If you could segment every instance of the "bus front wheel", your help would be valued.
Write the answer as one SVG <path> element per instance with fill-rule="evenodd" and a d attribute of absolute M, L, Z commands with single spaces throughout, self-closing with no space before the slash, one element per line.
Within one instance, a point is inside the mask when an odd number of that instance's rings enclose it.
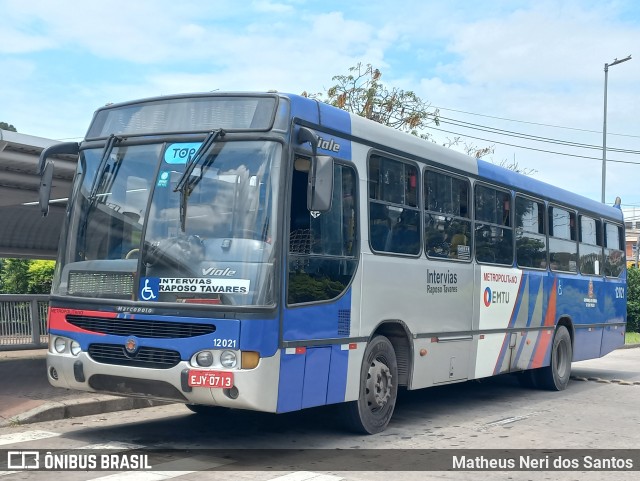
<path fill-rule="evenodd" d="M 398 386 L 398 372 L 397 361 L 394 349 L 387 337 L 379 335 L 373 338 L 366 348 L 361 369 L 359 397 L 357 401 L 350 402 L 345 405 L 345 416 L 348 426 L 353 430 L 360 433 L 371 434 L 382 432 L 387 426 L 392 416 L 396 402 Z"/>
<path fill-rule="evenodd" d="M 567 386 L 570 378 L 572 358 L 572 346 L 569 332 L 566 327 L 562 325 L 557 328 L 553 341 L 551 352 L 551 360 L 550 365 L 536 370 L 536 384 L 541 388 L 554 391 L 559 391 L 564 390 Z"/>

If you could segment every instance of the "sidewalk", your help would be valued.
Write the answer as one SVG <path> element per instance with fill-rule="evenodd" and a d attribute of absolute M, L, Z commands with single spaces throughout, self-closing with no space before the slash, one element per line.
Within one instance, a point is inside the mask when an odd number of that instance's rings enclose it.
<path fill-rule="evenodd" d="M 122 397 L 56 388 L 48 383 L 46 371 L 46 349 L 14 351 L 0 351 L 0 427 L 63 419 L 161 405 L 167 403 L 143 399 Z M 625 346 L 625 348 L 640 347 L 636 344 Z"/>
<path fill-rule="evenodd" d="M 56 388 L 48 383 L 46 371 L 46 349 L 20 351 L 0 351 L 0 427 L 68 418 L 109 412 L 147 407 L 154 405 L 165 404 L 144 399 L 129 398 Z"/>

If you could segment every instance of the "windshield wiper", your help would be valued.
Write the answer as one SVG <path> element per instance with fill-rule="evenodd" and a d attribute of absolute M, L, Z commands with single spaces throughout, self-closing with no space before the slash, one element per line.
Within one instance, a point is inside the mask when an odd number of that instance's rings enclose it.
<path fill-rule="evenodd" d="M 88 197 L 92 204 L 97 197 L 97 192 L 102 182 L 107 169 L 109 157 L 115 145 L 123 139 L 112 134 L 111 134 L 103 150 L 102 156 L 97 168 L 96 175 L 94 178 Z"/>
<path fill-rule="evenodd" d="M 86 207 L 83 207 L 83 218 L 79 228 L 78 241 L 78 245 L 83 245 L 83 251 L 86 251 L 86 234 L 90 213 L 97 203 L 98 195 L 98 191 L 102 183 L 107 170 L 108 160 L 115 145 L 123 139 L 112 134 L 111 134 L 103 150 L 100 162 L 99 163 L 87 198 L 88 200 Z"/>
<path fill-rule="evenodd" d="M 202 177 L 206 168 L 208 168 L 213 162 L 213 158 L 201 167 L 200 175 L 192 180 L 193 171 L 200 163 L 206 153 L 219 137 L 224 137 L 227 133 L 222 129 L 218 129 L 210 132 L 188 163 L 173 192 L 180 192 L 180 221 L 181 231 L 185 233 L 186 223 L 186 214 L 188 198 Z"/>

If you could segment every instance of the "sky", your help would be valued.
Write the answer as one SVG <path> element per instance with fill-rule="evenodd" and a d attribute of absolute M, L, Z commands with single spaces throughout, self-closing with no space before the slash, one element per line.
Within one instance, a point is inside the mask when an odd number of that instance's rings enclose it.
<path fill-rule="evenodd" d="M 344 74 L 358 62 L 379 68 L 386 86 L 412 91 L 440 111 L 442 123 L 427 130 L 438 144 L 459 137 L 461 142 L 495 149 L 485 159 L 495 163 L 515 161 L 520 168 L 533 169 L 531 176 L 594 199 L 601 199 L 605 64 L 632 55 L 631 60 L 609 67 L 607 97 L 606 203 L 620 196 L 624 208 L 640 208 L 640 3 L 635 0 L 467 0 L 351 0 L 347 1 L 279 0 L 134 0 L 85 1 L 63 0 L 0 0 L 0 120 L 14 125 L 21 133 L 59 140 L 78 140 L 84 136 L 95 109 L 107 103 L 185 92 L 238 91 L 324 92 L 332 84 L 332 76 Z"/>

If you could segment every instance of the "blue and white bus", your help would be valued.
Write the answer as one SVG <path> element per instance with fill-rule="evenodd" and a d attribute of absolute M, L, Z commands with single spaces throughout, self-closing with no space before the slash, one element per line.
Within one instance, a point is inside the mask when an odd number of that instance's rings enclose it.
<path fill-rule="evenodd" d="M 279 93 L 209 93 L 154 98 L 106 106 L 96 111 L 83 142 L 59 144 L 42 152 L 41 206 L 46 213 L 54 155 L 78 153 L 78 164 L 62 233 L 49 313 L 48 377 L 53 386 L 182 402 L 196 412 L 223 407 L 281 413 L 341 402 L 346 421 L 359 432 L 376 433 L 385 429 L 393 413 L 399 387 L 411 390 L 516 372 L 525 384 L 560 391 L 568 385 L 572 362 L 602 356 L 624 344 L 626 317 L 626 278 L 622 211 L 370 121 L 312 99 Z"/>

